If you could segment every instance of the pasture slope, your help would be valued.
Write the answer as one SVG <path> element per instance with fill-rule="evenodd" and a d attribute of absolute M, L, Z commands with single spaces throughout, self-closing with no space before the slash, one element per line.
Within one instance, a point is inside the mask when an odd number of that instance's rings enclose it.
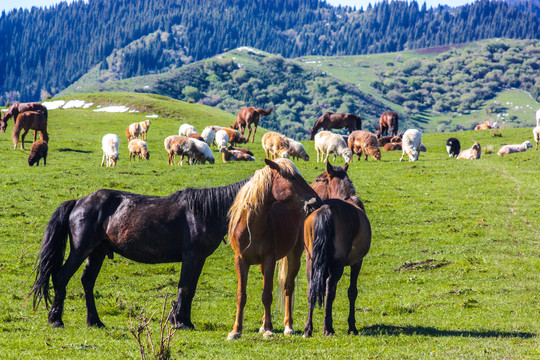
<path fill-rule="evenodd" d="M 261 323 L 261 275 L 253 266 L 249 280 L 244 333 L 240 341 L 225 341 L 234 321 L 237 283 L 231 247 L 223 245 L 207 260 L 192 308 L 196 331 L 178 331 L 173 340 L 171 358 L 261 359 L 265 358 L 446 359 L 539 359 L 540 309 L 540 209 L 537 202 L 540 191 L 540 151 L 531 150 L 502 158 L 495 153 L 504 143 L 519 143 L 532 137 L 531 128 L 502 130 L 503 137 L 491 137 L 489 131 L 423 135 L 428 150 L 417 163 L 399 162 L 400 152 L 383 153 L 382 162 L 354 160 L 348 172 L 365 204 L 373 230 L 373 241 L 359 278 L 359 297 L 356 304 L 359 336 L 346 335 L 348 269 L 340 282 L 334 310 L 335 337 L 322 337 L 322 310 L 315 310 L 313 339 L 304 339 L 301 335 L 307 312 L 305 266 L 299 275 L 294 319 L 297 336 L 283 337 L 282 312 L 276 304 L 274 314 L 275 337 L 265 342 L 257 331 Z M 106 329 L 86 328 L 83 290 L 80 282 L 81 268 L 68 287 L 63 329 L 51 329 L 43 303 L 35 313 L 27 297 L 33 281 L 32 272 L 47 220 L 62 201 L 83 196 L 102 187 L 163 196 L 188 186 L 219 186 L 243 179 L 262 166 L 261 128 L 254 144 L 248 144 L 257 158 L 256 162 L 190 166 L 168 166 L 162 139 L 177 132 L 180 124 L 187 121 L 199 129 L 210 124 L 231 125 L 235 116 L 210 108 L 151 95 L 102 93 L 71 97 L 99 103 L 137 107 L 142 113 L 101 113 L 80 109 L 51 110 L 49 117 L 50 147 L 46 167 L 29 167 L 26 160 L 29 151 L 13 150 L 9 134 L 0 134 L 0 271 L 2 282 L 0 296 L 0 358 L 140 359 L 138 347 L 129 331 L 130 315 L 150 314 L 158 309 L 158 318 L 166 295 L 174 299 L 181 264 L 142 265 L 118 256 L 106 260 L 96 284 L 96 302 Z M 129 162 L 124 129 L 132 122 L 141 121 L 150 113 L 161 115 L 151 123 L 148 139 L 151 161 Z M 465 148 L 478 140 L 484 149 L 491 144 L 494 152 L 477 161 L 458 161 L 447 157 L 444 143 L 449 136 L 457 136 Z M 101 137 L 108 132 L 120 135 L 120 159 L 116 168 L 101 168 Z M 323 164 L 299 161 L 296 165 L 309 183 L 324 170 Z M 303 142 L 312 159 L 316 159 L 313 142 Z M 158 335 L 158 323 L 153 321 L 150 329 Z"/>

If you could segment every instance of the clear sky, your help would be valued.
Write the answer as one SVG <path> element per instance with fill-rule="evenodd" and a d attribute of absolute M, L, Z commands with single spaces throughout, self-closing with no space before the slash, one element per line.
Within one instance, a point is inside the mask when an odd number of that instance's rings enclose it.
<path fill-rule="evenodd" d="M 0 13 L 3 9 L 7 12 L 15 8 L 30 8 L 33 6 L 42 6 L 40 7 L 49 6 L 63 1 L 59 0 L 0 0 Z M 365 9 L 369 3 L 375 4 L 381 0 L 327 0 L 327 2 L 333 5 L 338 5 L 338 4 L 354 6 L 358 8 L 362 5 Z M 425 0 L 428 7 L 436 7 L 439 3 L 453 6 L 457 6 L 473 2 L 470 0 Z M 420 5 L 423 4 L 424 0 L 416 0 Z M 72 2 L 75 0 L 64 0 L 68 2 Z"/>

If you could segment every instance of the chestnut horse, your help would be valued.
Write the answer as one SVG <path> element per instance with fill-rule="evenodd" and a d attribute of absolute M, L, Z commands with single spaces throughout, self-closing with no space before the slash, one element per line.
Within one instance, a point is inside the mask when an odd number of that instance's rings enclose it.
<path fill-rule="evenodd" d="M 349 113 L 336 113 L 326 112 L 316 121 L 310 133 L 310 140 L 314 140 L 314 137 L 321 128 L 325 130 L 346 128 L 349 130 L 349 134 L 355 130 L 361 130 L 362 124 L 361 119 L 359 116 Z"/>
<path fill-rule="evenodd" d="M 266 339 L 274 334 L 271 316 L 272 293 L 274 272 L 277 260 L 282 259 L 279 268 L 279 282 L 284 294 L 285 304 L 284 334 L 288 335 L 293 333 L 292 304 L 296 276 L 300 267 L 303 249 L 302 228 L 305 214 L 320 206 L 321 200 L 300 174 L 294 164 L 288 159 L 281 158 L 274 161 L 265 159 L 266 167 L 255 172 L 252 179 L 240 190 L 230 210 L 229 239 L 235 254 L 235 264 L 238 280 L 237 307 L 236 319 L 233 329 L 228 335 L 228 339 L 239 339 L 242 333 L 246 300 L 246 286 L 250 265 L 259 264 L 263 277 L 263 289 L 262 300 L 264 307 L 263 325 L 259 330 Z"/>
<path fill-rule="evenodd" d="M 35 103 L 24 103 L 16 102 L 6 111 L 0 120 L 0 130 L 3 134 L 7 128 L 7 122 L 11 116 L 14 120 L 15 123 L 20 113 L 27 111 L 41 111 L 44 115 L 47 120 L 48 116 L 48 112 L 47 108 L 43 105 L 39 103 L 33 102 Z M 34 140 L 35 142 L 35 135 Z"/>
<path fill-rule="evenodd" d="M 332 305 L 335 298 L 337 285 L 343 273 L 345 266 L 351 266 L 350 283 L 348 291 L 349 302 L 348 333 L 358 334 L 355 316 L 355 302 L 358 294 L 357 283 L 363 260 L 370 248 L 371 242 L 371 226 L 363 208 L 358 206 L 359 199 L 355 195 L 354 187 L 346 173 L 348 166 L 336 167 L 327 162 L 327 171 L 319 176 L 312 186 L 321 198 L 328 196 L 332 197 L 323 201 L 323 206 L 308 216 L 304 224 L 304 239 L 306 251 L 306 268 L 309 287 L 308 294 L 309 312 L 304 331 L 304 337 L 311 337 L 313 330 L 312 320 L 314 307 L 317 301 L 320 307 L 325 298 L 325 312 L 323 330 L 323 335 L 333 335 Z"/>
<path fill-rule="evenodd" d="M 399 118 L 397 112 L 393 111 L 386 111 L 381 115 L 378 128 L 376 134 L 378 138 L 388 135 L 388 131 L 393 136 L 397 136 L 398 132 L 398 126 Z"/>
<path fill-rule="evenodd" d="M 249 129 L 247 139 L 248 143 L 252 130 L 251 126 L 254 126 L 252 142 L 253 143 L 255 138 L 255 134 L 258 126 L 260 116 L 266 116 L 271 114 L 274 109 L 275 108 L 271 108 L 267 110 L 251 107 L 247 107 L 241 109 L 237 116 L 236 122 L 232 125 L 232 129 L 239 130 L 243 136 L 247 127 Z"/>
<path fill-rule="evenodd" d="M 47 308 L 50 302 L 50 279 L 54 288 L 54 300 L 47 319 L 55 327 L 63 327 L 62 316 L 67 284 L 86 258 L 86 264 L 81 278 L 85 294 L 87 313 L 87 325 L 104 327 L 97 313 L 93 292 L 96 279 L 106 256 L 112 259 L 115 253 L 134 261 L 150 264 L 177 262 L 182 262 L 177 299 L 173 306 L 169 320 L 177 328 L 194 328 L 191 319 L 191 306 L 198 280 L 207 257 L 215 251 L 227 232 L 228 212 L 239 190 L 249 179 L 222 187 L 181 190 L 164 197 L 137 194 L 114 190 L 102 189 L 81 198 L 63 202 L 53 214 L 46 228 L 40 252 L 40 258 L 36 270 L 36 278 L 31 292 L 35 309 L 43 297 Z M 64 264 L 64 257 L 68 236 L 70 240 L 70 251 Z"/>
<path fill-rule="evenodd" d="M 21 131 L 24 130 L 21 136 L 21 148 L 24 149 L 24 141 L 25 137 L 29 130 L 34 130 L 33 142 L 36 142 L 37 131 L 39 131 L 41 140 L 48 142 L 49 140 L 47 129 L 47 116 L 41 111 L 26 111 L 21 113 L 17 116 L 14 128 L 12 134 L 12 140 L 14 144 L 14 149 L 16 149 L 19 141 L 19 136 Z"/>

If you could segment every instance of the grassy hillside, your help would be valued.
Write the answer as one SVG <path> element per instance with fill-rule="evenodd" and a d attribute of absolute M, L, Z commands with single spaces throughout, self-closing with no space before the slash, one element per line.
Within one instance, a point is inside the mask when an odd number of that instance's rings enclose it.
<path fill-rule="evenodd" d="M 365 204 L 373 232 L 372 246 L 360 275 L 356 312 L 360 336 L 346 335 L 348 268 L 340 282 L 334 309 L 335 337 L 322 337 L 322 310 L 315 310 L 313 339 L 305 339 L 300 335 L 282 336 L 282 312 L 276 304 L 274 313 L 275 338 L 266 342 L 258 332 L 262 315 L 260 270 L 253 266 L 250 273 L 244 335 L 239 341 L 225 341 L 234 321 L 237 283 L 231 247 L 223 245 L 207 260 L 194 301 L 193 318 L 197 331 L 180 331 L 174 336 L 171 358 L 265 359 L 270 358 L 381 358 L 390 359 L 419 358 L 466 359 L 538 358 L 540 326 L 537 320 L 540 300 L 540 211 L 537 200 L 540 189 L 540 151 L 529 151 L 502 158 L 491 152 L 477 161 L 458 161 L 447 157 L 444 143 L 449 136 L 457 136 L 465 148 L 478 140 L 484 149 L 491 147 L 496 151 L 504 143 L 519 143 L 532 137 L 531 129 L 502 129 L 502 137 L 492 137 L 488 131 L 423 135 L 428 150 L 417 163 L 399 162 L 400 152 L 383 153 L 382 162 L 353 161 L 348 172 Z M 188 186 L 220 186 L 244 179 L 263 166 L 263 153 L 260 143 L 263 131 L 258 132 L 255 144 L 248 144 L 258 161 L 197 166 L 168 166 L 162 139 L 176 132 L 183 121 L 194 124 L 198 129 L 211 124 L 228 125 L 234 117 L 217 109 L 146 94 L 82 94 L 72 97 L 97 103 L 137 107 L 141 113 L 101 113 L 80 109 L 50 110 L 50 147 L 47 167 L 29 167 L 26 162 L 28 151 L 13 150 L 8 134 L 0 134 L 0 239 L 0 270 L 3 290 L 0 295 L 0 358 L 65 359 L 140 358 L 138 346 L 129 332 L 130 315 L 160 313 L 166 297 L 175 298 L 181 264 L 142 265 L 118 256 L 105 262 L 95 288 L 97 308 L 107 329 L 86 328 L 84 297 L 79 272 L 70 280 L 64 315 L 65 329 L 50 329 L 43 304 L 35 313 L 27 296 L 33 280 L 32 272 L 47 220 L 62 201 L 77 198 L 103 187 L 154 195 L 165 195 Z M 160 117 L 153 119 L 148 137 L 151 161 L 129 162 L 124 131 L 128 124 L 155 112 Z M 120 135 L 120 159 L 116 168 L 101 168 L 100 137 L 110 132 Z M 295 311 L 295 329 L 301 334 L 307 314 L 305 268 L 303 264 L 298 281 Z M 317 162 L 312 141 L 303 142 L 312 160 L 296 164 L 308 183 L 325 168 Z M 152 333 L 159 334 L 158 321 L 151 322 Z"/>

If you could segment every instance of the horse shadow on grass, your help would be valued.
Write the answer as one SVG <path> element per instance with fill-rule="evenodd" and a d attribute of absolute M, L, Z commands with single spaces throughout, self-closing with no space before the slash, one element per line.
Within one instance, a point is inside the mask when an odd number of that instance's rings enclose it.
<path fill-rule="evenodd" d="M 71 152 L 82 153 L 89 154 L 87 153 L 92 153 L 95 151 L 88 151 L 76 149 L 66 148 L 61 148 L 57 150 L 60 152 Z"/>
<path fill-rule="evenodd" d="M 528 339 L 538 336 L 538 334 L 525 332 L 510 332 L 487 330 L 443 330 L 432 327 L 416 326 L 396 326 L 380 324 L 379 324 L 359 329 L 360 335 L 367 336 L 392 335 L 416 335 L 438 337 L 444 337 L 448 336 L 459 337 L 486 338 L 497 338 L 501 337 L 506 338 L 517 338 Z"/>

